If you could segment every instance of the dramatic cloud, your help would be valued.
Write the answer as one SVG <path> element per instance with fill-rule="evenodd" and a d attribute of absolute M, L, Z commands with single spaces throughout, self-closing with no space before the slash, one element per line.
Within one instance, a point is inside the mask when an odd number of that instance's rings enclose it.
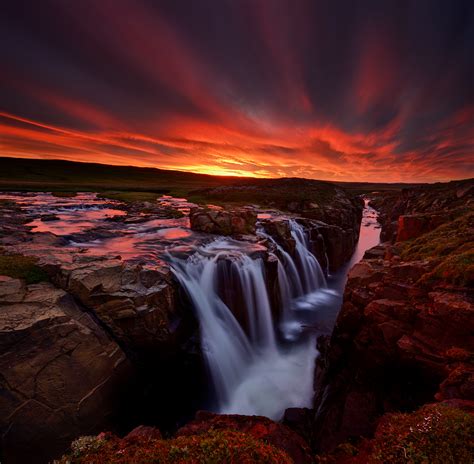
<path fill-rule="evenodd" d="M 418 0 L 368 1 L 290 0 L 84 0 L 73 2 L 61 0 L 15 1 L 3 6 L 0 18 L 0 155 L 64 159 L 168 168 L 219 174 L 270 176 L 299 176 L 333 180 L 401 181 L 433 181 L 474 176 L 474 3 L 470 1 Z"/>

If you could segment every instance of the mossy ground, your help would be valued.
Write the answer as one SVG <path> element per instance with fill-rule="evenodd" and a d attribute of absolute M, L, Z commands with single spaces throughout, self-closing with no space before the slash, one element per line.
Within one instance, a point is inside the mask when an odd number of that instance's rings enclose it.
<path fill-rule="evenodd" d="M 390 416 L 379 426 L 372 454 L 374 462 L 400 464 L 404 463 L 423 464 L 472 464 L 474 460 L 474 417 L 460 410 L 441 405 L 435 406 L 426 406 L 411 414 L 395 414 Z"/>
<path fill-rule="evenodd" d="M 468 212 L 452 221 L 444 224 L 432 231 L 412 240 L 399 244 L 402 260 L 433 260 L 435 265 L 432 271 L 423 277 L 423 281 L 430 283 L 434 281 L 441 280 L 453 285 L 464 286 L 474 285 L 474 212 Z"/>
<path fill-rule="evenodd" d="M 97 437 L 84 437 L 73 443 L 71 453 L 61 458 L 56 464 L 152 464 L 218 464 L 222 463 L 235 464 L 249 464 L 253 463 L 274 464 L 289 464 L 293 462 L 286 453 L 262 441 L 258 440 L 247 434 L 233 431 L 211 431 L 203 435 L 186 436 L 168 440 L 143 437 L 135 437 L 127 439 L 120 439 L 112 435 L 104 434 Z"/>
<path fill-rule="evenodd" d="M 439 404 L 425 406 L 412 413 L 387 414 L 381 419 L 374 440 L 363 440 L 355 445 L 348 443 L 339 445 L 333 453 L 316 457 L 316 463 L 321 464 L 472 464 L 474 460 L 474 416 L 458 409 Z"/>
<path fill-rule="evenodd" d="M 37 266 L 35 258 L 18 255 L 4 255 L 0 254 L 0 275 L 8 276 L 14 278 L 24 279 L 28 285 L 49 280 L 48 276 L 41 268 Z"/>

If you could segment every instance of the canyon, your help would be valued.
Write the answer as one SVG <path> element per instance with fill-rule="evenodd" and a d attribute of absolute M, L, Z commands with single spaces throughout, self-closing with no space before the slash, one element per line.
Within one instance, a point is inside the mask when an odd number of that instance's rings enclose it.
<path fill-rule="evenodd" d="M 472 180 L 372 193 L 364 200 L 337 186 L 298 179 L 285 179 L 206 188 L 195 193 L 207 201 L 198 203 L 165 194 L 155 200 L 124 202 L 91 192 L 74 193 L 8 192 L 0 195 L 1 420 L 2 457 L 7 463 L 44 462 L 60 456 L 78 436 L 91 437 L 76 454 L 77 462 L 100 462 L 100 454 L 118 449 L 134 452 L 153 446 L 165 453 L 167 446 L 192 447 L 199 436 L 213 447 L 222 439 L 269 445 L 262 453 L 277 453 L 276 462 L 356 462 L 378 445 L 368 441 L 356 442 L 349 455 L 341 454 L 340 445 L 357 437 L 373 438 L 386 414 L 400 411 L 408 413 L 435 401 L 465 411 L 472 411 L 474 391 L 473 354 L 472 257 L 474 184 Z M 109 462 L 127 462 L 115 456 Z"/>

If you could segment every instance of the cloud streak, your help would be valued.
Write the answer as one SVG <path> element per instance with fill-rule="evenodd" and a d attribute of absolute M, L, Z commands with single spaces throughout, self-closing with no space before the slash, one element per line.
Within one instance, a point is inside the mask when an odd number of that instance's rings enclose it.
<path fill-rule="evenodd" d="M 449 2 L 438 1 L 348 2 L 261 0 L 178 2 L 171 0 L 114 0 L 70 2 L 47 0 L 40 2 L 10 2 L 0 20 L 0 57 L 4 71 L 0 77 L 0 150 L 2 155 L 38 158 L 54 158 L 177 169 L 209 173 L 266 177 L 297 176 L 336 180 L 387 181 L 435 181 L 474 176 L 474 96 L 473 85 L 474 9 L 471 2 Z"/>

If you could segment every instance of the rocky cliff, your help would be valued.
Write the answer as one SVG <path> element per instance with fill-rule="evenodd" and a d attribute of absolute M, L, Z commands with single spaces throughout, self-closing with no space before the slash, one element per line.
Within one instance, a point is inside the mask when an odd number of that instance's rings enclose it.
<path fill-rule="evenodd" d="M 379 220 L 383 227 L 381 235 L 382 241 L 408 240 L 434 229 L 443 223 L 452 220 L 459 214 L 473 208 L 474 200 L 474 179 L 424 185 L 414 188 L 406 188 L 401 191 L 376 193 L 371 201 L 371 205 L 379 211 Z"/>
<path fill-rule="evenodd" d="M 146 221 L 172 220 L 177 216 L 175 210 L 157 204 L 141 203 L 113 206 L 122 208 L 124 214 L 94 228 L 73 233 L 65 237 L 48 232 L 34 232 L 25 224 L 33 219 L 55 223 L 59 216 L 29 214 L 13 201 L 1 201 L 0 206 L 0 282 L 0 345 L 6 348 L 1 358 L 0 425 L 3 456 L 11 462 L 28 462 L 28 456 L 36 455 L 40 463 L 57 454 L 76 436 L 110 428 L 118 433 L 136 423 L 153 423 L 168 431 L 195 410 L 206 387 L 197 333 L 197 324 L 190 306 L 172 275 L 168 264 L 154 256 L 152 265 L 147 260 L 127 259 L 116 253 L 90 254 L 79 244 L 110 238 L 122 230 L 120 224 L 131 224 L 136 227 Z M 350 199 L 338 188 L 330 199 L 320 198 L 319 203 L 290 205 L 288 207 L 309 232 L 316 253 L 324 265 L 327 255 L 332 270 L 349 258 L 357 240 L 362 208 L 360 202 Z M 209 220 L 209 210 L 198 209 L 192 212 L 191 225 L 204 234 L 214 233 L 238 235 L 255 233 L 255 224 L 258 208 L 253 206 L 245 209 L 233 208 L 220 212 Z M 267 252 L 268 286 L 275 286 L 276 266 Z M 275 226 L 274 237 L 290 250 L 294 244 L 288 234 L 279 237 Z M 126 246 L 127 236 L 123 234 L 115 237 Z M 307 217 L 323 217 L 327 222 Z M 255 244 L 255 236 L 245 239 Z M 271 230 L 272 219 L 265 222 Z M 193 384 L 193 395 L 187 389 Z"/>
<path fill-rule="evenodd" d="M 319 339 L 320 356 L 316 376 L 315 421 L 312 434 L 317 448 L 325 452 L 352 437 L 369 436 L 375 431 L 379 418 L 385 413 L 395 411 L 410 411 L 432 401 L 474 401 L 474 303 L 472 291 L 474 280 L 474 233 L 473 190 L 474 182 L 470 180 L 430 186 L 404 191 L 398 196 L 379 197 L 372 203 L 381 209 L 385 236 L 394 239 L 395 244 L 387 243 L 367 252 L 365 258 L 351 270 L 344 296 L 344 302 L 331 338 Z"/>

